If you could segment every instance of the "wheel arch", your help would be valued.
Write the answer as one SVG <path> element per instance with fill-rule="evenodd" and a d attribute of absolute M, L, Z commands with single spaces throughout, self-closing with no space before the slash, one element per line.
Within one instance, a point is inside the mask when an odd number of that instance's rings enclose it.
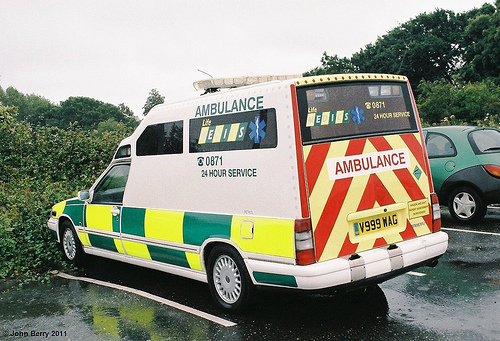
<path fill-rule="evenodd" d="M 64 222 L 67 221 L 75 228 L 75 225 L 70 217 L 66 215 L 62 215 L 58 218 L 57 235 L 57 242 L 59 243 L 61 242 L 62 228 Z M 76 230 L 75 231 L 76 233 Z"/>
<path fill-rule="evenodd" d="M 212 297 L 219 307 L 227 311 L 236 312 L 242 312 L 246 310 L 251 303 L 251 298 L 255 289 L 255 284 L 243 252 L 234 243 L 229 240 L 214 240 L 206 243 L 203 249 L 204 266 L 206 271 L 209 290 Z"/>
<path fill-rule="evenodd" d="M 461 187 L 467 187 L 472 188 L 484 201 L 484 194 L 480 188 L 476 185 L 473 183 L 468 181 L 462 180 L 463 181 L 455 182 L 451 183 L 447 185 L 445 189 L 440 192 L 439 197 L 439 201 L 441 205 L 449 206 L 448 205 L 448 203 L 449 197 L 454 190 Z"/>
<path fill-rule="evenodd" d="M 476 184 L 469 179 L 477 180 L 484 178 L 484 170 L 482 166 L 473 166 L 457 172 L 446 179 L 442 185 L 438 195 L 440 203 L 446 206 L 448 205 L 448 200 L 451 193 L 456 189 L 460 187 L 469 187 L 473 189 L 480 196 L 482 200 L 485 200 L 485 195 L 482 189 Z"/>
<path fill-rule="evenodd" d="M 200 257 L 202 261 L 202 267 L 205 272 L 208 272 L 207 265 L 208 259 L 210 254 L 217 245 L 226 245 L 234 249 L 240 256 L 243 260 L 248 272 L 248 266 L 245 261 L 247 257 L 243 251 L 238 247 L 239 246 L 230 240 L 220 238 L 216 238 L 207 240 L 202 244 L 201 249 L 201 253 Z"/>

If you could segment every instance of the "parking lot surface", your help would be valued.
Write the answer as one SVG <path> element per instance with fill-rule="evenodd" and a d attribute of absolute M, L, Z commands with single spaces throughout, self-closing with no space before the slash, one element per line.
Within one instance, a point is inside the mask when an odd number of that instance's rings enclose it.
<path fill-rule="evenodd" d="M 16 283 L 3 283 L 0 288 L 0 340 L 255 340 L 318 340 L 333 339 L 356 340 L 494 340 L 500 335 L 500 327 L 498 315 L 500 299 L 500 209 L 494 208 L 489 210 L 484 220 L 474 225 L 456 225 L 447 212 L 443 211 L 442 229 L 449 234 L 449 249 L 435 268 L 421 268 L 388 281 L 365 292 L 356 292 L 335 296 L 324 295 L 304 296 L 291 293 L 259 292 L 251 309 L 243 315 L 232 315 L 218 311 L 212 302 L 206 284 L 109 260 L 92 258 L 88 265 L 69 275 L 78 278 L 54 276 L 49 284 L 32 284 L 20 286 Z"/>

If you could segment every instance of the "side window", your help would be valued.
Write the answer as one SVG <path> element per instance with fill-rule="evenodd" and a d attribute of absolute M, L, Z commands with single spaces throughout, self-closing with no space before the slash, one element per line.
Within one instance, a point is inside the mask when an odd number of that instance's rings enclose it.
<path fill-rule="evenodd" d="M 177 154 L 183 153 L 183 121 L 176 121 L 174 122 L 170 122 L 152 125 L 148 126 L 137 140 L 136 149 L 138 156 L 154 155 Z"/>
<path fill-rule="evenodd" d="M 451 157 L 456 155 L 456 151 L 455 147 L 453 143 L 449 138 L 444 135 L 435 133 L 428 133 L 426 140 L 426 145 L 429 159 L 430 158 L 447 157 Z"/>
<path fill-rule="evenodd" d="M 120 205 L 123 201 L 123 196 L 129 173 L 130 165 L 128 164 L 120 164 L 122 165 L 117 165 L 110 169 L 108 173 L 103 177 L 96 187 L 93 195 L 92 204 L 116 204 Z"/>
<path fill-rule="evenodd" d="M 196 118 L 190 120 L 189 125 L 190 147 L 189 153 L 251 149 L 270 148 L 275 148 L 277 145 L 277 133 L 276 110 L 272 108 L 260 110 L 208 117 Z"/>
<path fill-rule="evenodd" d="M 131 146 L 129 145 L 123 145 L 125 146 L 120 146 L 115 154 L 114 159 L 129 157 L 131 156 Z"/>

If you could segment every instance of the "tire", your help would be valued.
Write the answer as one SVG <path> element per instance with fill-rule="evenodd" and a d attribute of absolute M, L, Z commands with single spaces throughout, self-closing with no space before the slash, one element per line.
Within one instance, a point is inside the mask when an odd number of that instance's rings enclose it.
<path fill-rule="evenodd" d="M 487 210 L 487 206 L 484 202 L 479 194 L 473 189 L 469 187 L 459 187 L 451 192 L 448 202 L 449 211 L 453 219 L 457 221 L 466 223 L 480 221 L 485 215 Z"/>
<path fill-rule="evenodd" d="M 65 220 L 62 224 L 61 229 L 61 241 L 60 245 L 63 255 L 64 260 L 71 264 L 78 265 L 82 264 L 84 259 L 84 252 L 82 246 L 73 226 L 69 221 Z"/>
<path fill-rule="evenodd" d="M 216 303 L 225 310 L 233 312 L 239 312 L 244 311 L 248 307 L 253 291 L 253 285 L 247 270 L 241 257 L 232 247 L 225 245 L 217 245 L 210 253 L 208 259 L 208 271 L 207 275 L 210 292 Z"/>

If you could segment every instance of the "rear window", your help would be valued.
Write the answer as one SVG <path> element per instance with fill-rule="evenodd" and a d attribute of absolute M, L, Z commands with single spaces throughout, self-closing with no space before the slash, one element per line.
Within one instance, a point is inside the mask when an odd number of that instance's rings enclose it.
<path fill-rule="evenodd" d="M 411 100 L 406 83 L 394 82 L 382 82 L 368 83 L 361 83 L 337 84 L 317 87 L 301 88 L 297 89 L 302 139 L 305 144 L 366 136 L 383 135 L 405 132 L 417 132 L 417 126 Z"/>
<path fill-rule="evenodd" d="M 496 130 L 490 129 L 486 129 L 482 130 L 475 130 L 469 134 L 469 139 L 474 150 L 476 154 L 490 153 L 499 152 L 500 150 L 500 132 Z"/>

